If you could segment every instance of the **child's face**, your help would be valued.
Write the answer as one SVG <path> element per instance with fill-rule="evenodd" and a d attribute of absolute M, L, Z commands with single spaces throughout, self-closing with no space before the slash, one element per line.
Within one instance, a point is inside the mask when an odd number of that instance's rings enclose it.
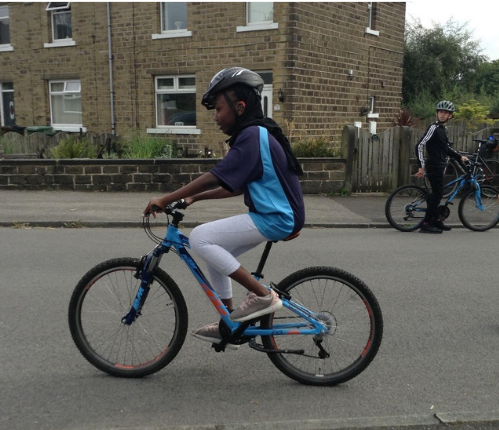
<path fill-rule="evenodd" d="M 450 119 L 452 118 L 453 114 L 450 112 L 442 110 L 438 110 L 437 113 L 437 118 L 440 123 L 444 123 Z"/>
<path fill-rule="evenodd" d="M 231 107 L 228 103 L 222 92 L 216 96 L 214 103 L 215 108 L 215 112 L 214 119 L 222 132 L 228 135 L 232 135 L 235 128 L 236 122 L 236 117 Z M 239 117 L 244 111 L 244 103 L 240 102 L 235 102 L 234 105 Z M 233 96 L 229 93 L 229 97 L 232 98 Z"/>

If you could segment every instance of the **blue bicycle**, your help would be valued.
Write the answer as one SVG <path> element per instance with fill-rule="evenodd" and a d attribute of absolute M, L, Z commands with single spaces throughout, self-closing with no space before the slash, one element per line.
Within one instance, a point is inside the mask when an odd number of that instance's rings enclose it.
<path fill-rule="evenodd" d="M 444 189 L 454 189 L 438 209 L 438 216 L 443 221 L 447 219 L 450 214 L 450 206 L 458 194 L 462 192 L 458 208 L 458 216 L 463 225 L 472 231 L 486 231 L 496 226 L 499 221 L 499 190 L 493 186 L 481 184 L 484 174 L 480 162 L 468 160 L 464 174 L 446 184 Z M 426 188 L 413 185 L 405 185 L 396 189 L 388 198 L 385 205 L 385 215 L 390 225 L 398 230 L 405 232 L 415 231 L 421 227 L 426 213 L 427 201 L 431 192 Z"/>
<path fill-rule="evenodd" d="M 159 265 L 162 255 L 174 253 L 186 264 L 220 315 L 220 331 L 223 341 L 219 344 L 212 344 L 216 351 L 223 351 L 228 344 L 237 345 L 247 344 L 256 351 L 267 353 L 273 364 L 287 376 L 301 383 L 312 385 L 335 385 L 349 380 L 361 373 L 372 362 L 380 347 L 383 331 L 383 319 L 378 301 L 370 289 L 358 278 L 342 270 L 331 267 L 311 267 L 300 270 L 288 276 L 277 285 L 270 283 L 270 288 L 277 292 L 284 306 L 274 313 L 243 323 L 231 322 L 228 311 L 188 251 L 190 239 L 178 229 L 184 215 L 179 209 L 186 207 L 182 201 L 173 204 L 164 209 L 167 216 L 167 230 L 164 238 L 157 236 L 151 228 L 150 217 L 144 217 L 143 223 L 146 234 L 157 244 L 152 251 L 140 258 L 117 258 L 100 263 L 85 274 L 75 288 L 70 301 L 68 315 L 71 335 L 81 353 L 92 365 L 109 374 L 122 377 L 142 377 L 161 370 L 176 356 L 185 340 L 188 324 L 188 312 L 185 300 L 177 284 Z M 273 243 L 268 241 L 254 275 L 257 280 L 263 278 L 263 269 Z"/>

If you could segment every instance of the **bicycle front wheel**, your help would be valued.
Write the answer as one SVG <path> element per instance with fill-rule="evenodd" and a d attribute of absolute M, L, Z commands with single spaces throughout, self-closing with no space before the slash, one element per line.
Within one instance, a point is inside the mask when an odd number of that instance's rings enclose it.
<path fill-rule="evenodd" d="M 469 190 L 462 198 L 459 204 L 458 211 L 459 218 L 464 226 L 473 231 L 486 231 L 496 226 L 499 221 L 499 212 L 498 189 L 488 185 L 482 185 L 480 188 L 479 199 L 482 200 L 477 202 L 478 197 L 475 189 Z M 479 206 L 481 202 L 482 207 Z"/>
<path fill-rule="evenodd" d="M 135 276 L 141 261 L 131 258 L 118 258 L 101 263 L 85 274 L 75 288 L 70 301 L 68 314 L 70 331 L 76 345 L 84 357 L 97 368 L 113 376 L 128 377 L 142 377 L 158 371 L 167 365 L 177 354 L 184 342 L 187 330 L 188 320 L 186 303 L 178 287 L 169 275 L 159 268 L 155 269 L 147 298 L 135 321 L 130 325 L 122 324 L 122 317 L 129 312 L 141 282 Z"/>
<path fill-rule="evenodd" d="M 423 222 L 426 213 L 427 205 L 428 191 L 421 187 L 410 185 L 405 185 L 395 190 L 388 198 L 385 205 L 385 215 L 390 225 L 400 231 L 407 232 L 414 231 L 420 227 Z"/>
<path fill-rule="evenodd" d="M 340 269 L 329 267 L 311 267 L 296 272 L 279 283 L 276 289 L 290 294 L 293 300 L 313 312 L 328 328 L 328 333 L 321 335 L 302 335 L 298 334 L 262 336 L 262 344 L 269 350 L 268 355 L 273 364 L 287 376 L 303 384 L 331 386 L 350 380 L 367 368 L 379 350 L 383 333 L 383 321 L 380 306 L 371 290 L 358 278 Z M 262 328 L 270 328 L 274 326 L 289 323 L 292 327 L 301 322 L 308 325 L 308 322 L 284 306 L 277 311 L 263 318 L 261 324 Z M 287 349 L 290 352 L 279 352 Z"/>

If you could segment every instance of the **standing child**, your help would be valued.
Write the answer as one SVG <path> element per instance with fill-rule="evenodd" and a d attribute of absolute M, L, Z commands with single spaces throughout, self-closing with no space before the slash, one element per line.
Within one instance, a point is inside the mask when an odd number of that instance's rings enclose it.
<path fill-rule="evenodd" d="M 428 199 L 427 210 L 420 232 L 438 234 L 452 229 L 443 223 L 438 217 L 438 207 L 443 196 L 444 184 L 444 172 L 447 165 L 447 157 L 451 157 L 463 162 L 468 159 L 450 147 L 445 124 L 452 118 L 455 107 L 453 103 L 444 100 L 437 103 L 436 108 L 437 121 L 431 124 L 416 146 L 416 156 L 418 161 L 419 169 L 415 176 L 419 178 L 423 178 L 426 172 L 432 191 Z M 425 161 L 423 151 L 426 146 L 427 157 Z"/>
<path fill-rule="evenodd" d="M 155 206 L 162 208 L 175 201 L 184 198 L 188 206 L 200 200 L 226 198 L 244 194 L 244 201 L 250 212 L 204 224 L 193 229 L 190 236 L 190 244 L 195 253 L 205 261 L 212 286 L 231 313 L 230 319 L 237 322 L 246 321 L 273 312 L 281 307 L 282 303 L 275 292 L 269 290 L 252 276 L 236 259 L 241 254 L 268 240 L 281 240 L 300 231 L 304 223 L 304 206 L 302 192 L 298 177 L 303 173 L 288 141 L 277 124 L 269 118 L 264 118 L 261 105 L 261 92 L 263 88 L 263 80 L 257 73 L 241 67 L 230 67 L 222 70 L 213 77 L 201 102 L 206 108 L 215 110 L 214 119 L 221 131 L 230 137 L 228 154 L 210 171 L 170 194 L 151 200 L 143 213 L 156 215 L 152 209 Z M 192 334 L 200 339 L 218 344 L 222 339 L 217 322 L 195 330 Z M 231 278 L 250 291 L 238 308 L 233 307 Z"/>

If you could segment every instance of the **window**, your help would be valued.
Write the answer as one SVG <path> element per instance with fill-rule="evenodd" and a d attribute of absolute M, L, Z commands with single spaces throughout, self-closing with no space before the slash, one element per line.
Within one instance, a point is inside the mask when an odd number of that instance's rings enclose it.
<path fill-rule="evenodd" d="M 189 126 L 192 127 L 196 125 L 196 93 L 195 76 L 188 75 L 184 76 L 163 76 L 155 78 L 156 107 L 157 127 L 163 127 L 176 128 Z"/>
<path fill-rule="evenodd" d="M 269 23 L 273 23 L 273 2 L 247 2 L 247 25 L 256 24 Z"/>
<path fill-rule="evenodd" d="M 246 5 L 246 26 L 237 26 L 237 32 L 249 31 L 262 30 L 274 29 L 278 28 L 278 24 L 274 22 L 274 2 L 248 2 Z"/>
<path fill-rule="evenodd" d="M 74 45 L 72 37 L 72 28 L 71 7 L 69 2 L 50 2 L 47 7 L 46 10 L 50 12 L 51 18 L 52 44 L 45 44 L 45 47 L 60 46 Z"/>
<path fill-rule="evenodd" d="M 373 97 L 369 97 L 368 104 L 368 113 L 370 114 L 374 113 L 374 104 L 375 98 Z"/>
<path fill-rule="evenodd" d="M 9 17 L 9 6 L 0 6 L 0 51 L 13 50 L 12 46 L 10 44 L 10 40 Z"/>
<path fill-rule="evenodd" d="M 161 31 L 183 30 L 187 29 L 187 3 L 183 2 L 165 2 L 161 4 Z"/>
<path fill-rule="evenodd" d="M 368 109 L 367 118 L 379 118 L 379 114 L 378 113 L 374 113 L 375 109 L 375 98 L 374 96 L 370 96 L 368 100 Z"/>
<path fill-rule="evenodd" d="M 366 33 L 374 35 L 379 36 L 379 31 L 374 30 L 375 26 L 376 12 L 376 3 L 370 2 L 368 2 L 367 5 L 368 9 L 367 26 L 365 30 L 365 34 Z"/>
<path fill-rule="evenodd" d="M 192 36 L 192 32 L 187 29 L 187 3 L 183 2 L 164 2 L 160 3 L 161 27 L 161 34 L 153 34 L 152 39 L 174 38 L 179 37 L 188 37 Z"/>
<path fill-rule="evenodd" d="M 13 82 L 0 82 L 0 115 L 1 113 L 0 124 L 2 126 L 11 126 L 15 125 L 15 119 L 14 96 Z"/>
<path fill-rule="evenodd" d="M 68 80 L 64 81 L 49 81 L 51 117 L 51 126 L 59 130 L 68 131 L 79 131 L 82 126 L 82 114 L 81 91 L 80 80 Z"/>

